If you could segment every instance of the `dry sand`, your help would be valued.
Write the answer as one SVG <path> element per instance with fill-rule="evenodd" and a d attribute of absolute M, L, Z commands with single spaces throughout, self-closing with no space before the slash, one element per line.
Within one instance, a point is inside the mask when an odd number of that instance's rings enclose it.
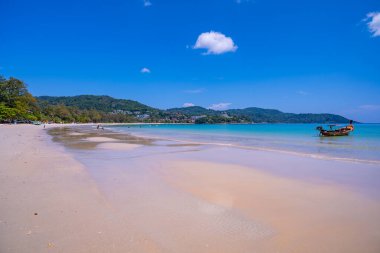
<path fill-rule="evenodd" d="M 334 184 L 319 184 L 268 173 L 250 167 L 199 159 L 187 155 L 204 151 L 181 145 L 151 146 L 151 141 L 85 129 L 85 135 L 76 129 L 76 134 L 64 129 L 53 134 L 54 138 L 65 144 L 69 148 L 79 148 L 80 152 L 69 152 L 60 145 L 52 142 L 41 126 L 0 126 L 0 253 L 18 252 L 165 252 L 214 253 L 229 252 L 237 253 L 310 252 L 358 252 L 375 253 L 380 252 L 380 204 L 377 198 L 370 198 Z M 82 145 L 71 145 L 75 141 Z"/>
<path fill-rule="evenodd" d="M 17 126 L 0 125 L 0 231 L 0 253 L 47 252 L 156 252 L 156 246 L 151 240 L 129 225 L 128 220 L 124 217 L 120 217 L 118 211 L 113 208 L 104 197 L 86 171 L 84 167 L 61 149 L 49 141 L 50 137 L 38 126 L 17 125 Z"/>

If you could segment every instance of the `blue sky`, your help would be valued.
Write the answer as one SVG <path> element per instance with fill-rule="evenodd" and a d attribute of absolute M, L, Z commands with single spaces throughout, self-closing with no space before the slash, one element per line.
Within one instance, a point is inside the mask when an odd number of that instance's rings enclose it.
<path fill-rule="evenodd" d="M 14 76 L 25 81 L 34 95 L 59 95 L 102 94 L 131 99 L 159 108 L 179 107 L 192 104 L 220 109 L 227 108 L 242 108 L 252 106 L 278 109 L 288 112 L 320 112 L 337 113 L 356 120 L 368 122 L 380 122 L 380 0 L 315 1 L 245 0 L 210 0 L 174 1 L 169 0 L 51 1 L 0 0 L 1 17 L 0 29 L 0 73 L 7 77 Z"/>

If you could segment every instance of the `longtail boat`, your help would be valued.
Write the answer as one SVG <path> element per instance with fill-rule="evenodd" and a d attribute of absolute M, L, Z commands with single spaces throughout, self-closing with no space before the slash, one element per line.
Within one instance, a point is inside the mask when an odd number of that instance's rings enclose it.
<path fill-rule="evenodd" d="M 349 125 L 346 126 L 341 128 L 336 128 L 336 125 L 329 125 L 329 129 L 327 130 L 320 126 L 319 126 L 315 129 L 320 132 L 319 135 L 322 136 L 326 137 L 343 136 L 347 136 L 352 132 L 354 131 L 353 121 L 351 120 Z"/>

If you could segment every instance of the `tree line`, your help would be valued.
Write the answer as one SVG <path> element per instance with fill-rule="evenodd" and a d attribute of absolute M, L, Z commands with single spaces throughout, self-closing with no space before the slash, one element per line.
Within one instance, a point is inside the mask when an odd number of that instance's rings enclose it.
<path fill-rule="evenodd" d="M 82 109 L 72 106 L 67 106 L 63 104 L 50 104 L 39 101 L 29 92 L 25 83 L 18 79 L 11 77 L 8 80 L 0 75 L 0 123 L 11 123 L 16 121 L 21 122 L 30 122 L 35 121 L 61 123 L 76 122 L 80 123 L 97 122 L 132 122 L 136 121 L 134 117 L 130 115 L 116 114 L 103 112 L 93 109 Z"/>
<path fill-rule="evenodd" d="M 37 120 L 41 118 L 41 114 L 36 102 L 36 100 L 28 91 L 25 84 L 22 81 L 12 77 L 8 79 L 3 78 L 5 77 L 0 76 L 0 121 L 5 122 L 9 122 L 15 120 Z"/>

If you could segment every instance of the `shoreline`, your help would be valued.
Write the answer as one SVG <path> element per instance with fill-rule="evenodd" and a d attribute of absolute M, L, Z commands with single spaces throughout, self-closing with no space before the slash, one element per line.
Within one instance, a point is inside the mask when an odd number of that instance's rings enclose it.
<path fill-rule="evenodd" d="M 0 195 L 2 202 L 0 209 L 0 251 L 9 252 L 77 252 L 187 252 L 191 253 L 214 252 L 321 252 L 378 252 L 380 236 L 376 233 L 380 220 L 380 189 L 376 183 L 380 176 L 372 172 L 378 167 L 374 165 L 327 161 L 270 152 L 204 145 L 179 144 L 169 141 L 143 139 L 132 135 L 94 129 L 94 125 L 79 127 L 64 126 L 50 127 L 18 125 L 1 128 L 0 136 L 2 143 L 0 155 L 5 165 L 0 172 Z M 373 190 L 373 197 L 359 190 L 364 186 Z M 353 188 L 347 187 L 357 181 L 358 185 Z M 56 131 L 49 135 L 47 131 Z"/>
<path fill-rule="evenodd" d="M 138 133 L 130 134 L 137 137 L 152 139 L 160 140 L 164 140 L 183 143 L 191 143 L 197 145 L 212 145 L 224 147 L 228 147 L 240 149 L 256 150 L 259 151 L 272 152 L 291 155 L 311 158 L 316 159 L 336 161 L 356 163 L 362 163 L 369 164 L 380 165 L 380 160 L 375 160 L 355 158 L 341 157 L 337 157 L 312 153 L 308 153 L 290 150 L 283 149 L 269 148 L 257 146 L 251 146 L 235 144 L 231 143 L 213 142 L 209 142 L 195 141 L 187 139 L 176 139 L 168 137 L 156 135 L 146 135 Z M 118 131 L 112 128 L 108 128 L 108 130 L 113 131 L 119 133 L 128 134 L 124 131 Z M 172 123 L 175 125 L 178 123 Z M 114 124 L 109 126 L 115 126 Z"/>
<path fill-rule="evenodd" d="M 175 123 L 167 122 L 169 123 L 157 122 L 127 122 L 121 123 L 101 122 L 97 123 L 91 122 L 93 123 L 46 123 L 48 124 L 41 123 L 41 125 L 52 126 L 72 126 L 79 125 L 77 126 L 100 125 L 113 125 L 111 126 L 118 125 L 273 125 L 271 124 L 278 125 L 306 125 L 311 124 L 322 125 L 326 125 L 330 123 L 311 122 L 305 123 L 296 123 L 276 122 L 272 123 L 268 122 L 262 122 L 240 123 L 208 123 L 204 124 L 188 123 Z M 363 125 L 364 124 L 376 125 L 380 123 L 374 122 L 355 122 L 355 124 Z M 32 124 L 27 124 L 23 123 L 19 124 L 7 123 L 0 123 L 0 126 L 13 125 L 34 125 Z M 334 123 L 337 125 L 346 125 L 346 123 Z"/>

